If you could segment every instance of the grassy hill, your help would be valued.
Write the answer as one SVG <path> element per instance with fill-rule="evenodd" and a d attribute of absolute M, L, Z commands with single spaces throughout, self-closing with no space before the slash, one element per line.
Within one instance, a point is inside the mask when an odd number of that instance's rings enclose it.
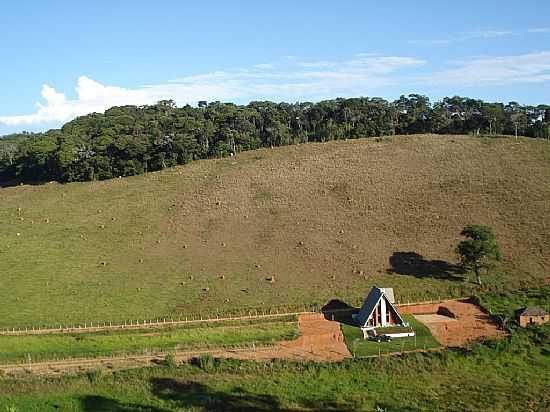
<path fill-rule="evenodd" d="M 321 302 L 334 297 L 349 299 L 363 296 L 372 284 L 397 287 L 397 295 L 403 299 L 442 295 L 476 287 L 454 271 L 454 249 L 464 224 L 477 223 L 494 226 L 505 260 L 486 280 L 492 288 L 509 289 L 548 282 L 550 262 L 550 144 L 542 141 L 428 135 L 334 142 L 264 149 L 218 160 L 206 160 L 148 175 L 100 182 L 0 188 L 0 287 L 3 305 L 0 327 L 74 322 L 153 318 L 175 312 L 226 311 L 239 307 Z"/>

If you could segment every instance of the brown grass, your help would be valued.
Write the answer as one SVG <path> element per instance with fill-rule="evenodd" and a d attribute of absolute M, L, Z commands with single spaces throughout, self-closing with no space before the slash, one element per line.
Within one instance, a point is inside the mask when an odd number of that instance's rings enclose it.
<path fill-rule="evenodd" d="M 445 295 L 450 288 L 475 286 L 437 274 L 442 261 L 456 262 L 453 250 L 463 226 L 472 222 L 494 226 L 505 260 L 487 279 L 488 284 L 507 288 L 540 283 L 550 269 L 550 156 L 550 145 L 543 141 L 500 139 L 489 140 L 460 136 L 408 136 L 376 141 L 372 139 L 293 146 L 242 153 L 233 158 L 203 161 L 145 176 L 99 182 L 0 189 L 0 270 L 3 290 L 10 291 L 4 302 L 10 313 L 0 323 L 11 324 L 70 320 L 138 318 L 161 316 L 179 307 L 187 311 L 319 301 L 334 297 L 360 297 L 373 284 L 397 287 L 398 298 L 414 294 Z M 414 252 L 422 255 L 431 268 L 416 268 L 414 275 L 388 273 L 390 257 L 396 252 Z"/>

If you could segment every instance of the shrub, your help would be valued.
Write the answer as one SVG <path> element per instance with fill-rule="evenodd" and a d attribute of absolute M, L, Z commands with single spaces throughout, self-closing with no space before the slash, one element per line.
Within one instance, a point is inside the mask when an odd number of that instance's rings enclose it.
<path fill-rule="evenodd" d="M 166 355 L 164 360 L 165 366 L 169 368 L 170 369 L 174 369 L 178 367 L 177 362 L 174 354 L 172 353 L 170 353 Z"/>
<path fill-rule="evenodd" d="M 89 381 L 93 384 L 99 382 L 104 376 L 104 370 L 101 368 L 96 368 L 96 369 L 89 371 L 86 375 Z"/>
<path fill-rule="evenodd" d="M 211 353 L 207 353 L 207 354 L 202 355 L 195 359 L 193 363 L 201 369 L 207 372 L 213 371 L 216 367 L 216 361 L 212 354 Z"/>

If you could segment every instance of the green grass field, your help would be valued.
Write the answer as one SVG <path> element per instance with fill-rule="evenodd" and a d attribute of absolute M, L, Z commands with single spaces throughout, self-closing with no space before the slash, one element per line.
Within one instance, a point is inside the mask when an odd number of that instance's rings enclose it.
<path fill-rule="evenodd" d="M 265 320 L 253 322 L 229 322 L 225 324 L 209 326 L 203 325 L 163 329 L 133 330 L 119 331 L 111 333 L 61 334 L 20 336 L 0 336 L 0 363 L 27 362 L 28 360 L 37 361 L 75 357 L 94 357 L 129 354 L 136 354 L 154 351 L 162 351 L 217 348 L 257 344 L 270 344 L 283 340 L 296 338 L 297 332 L 297 320 L 288 318 L 279 320 Z"/>
<path fill-rule="evenodd" d="M 59 378 L 39 378 L 29 377 L 15 381 L 9 378 L 0 378 L 0 410 L 14 412 L 41 411 L 88 412 L 119 412 L 218 411 L 230 412 L 255 411 L 265 412 L 284 411 L 405 411 L 462 411 L 466 412 L 491 411 L 547 411 L 550 406 L 550 329 L 541 327 L 537 331 L 519 331 L 515 339 L 475 345 L 468 350 L 406 355 L 396 358 L 355 359 L 339 364 L 298 364 L 279 361 L 263 363 L 230 361 L 198 362 L 203 368 L 186 364 L 176 369 L 160 367 L 107 374 L 99 371 L 79 376 Z"/>
<path fill-rule="evenodd" d="M 82 375 L 47 378 L 28 376 L 15 379 L 8 376 L 0 377 L 0 410 L 12 412 L 34 411 L 99 412 L 237 411 L 286 412 L 325 411 L 449 411 L 547 411 L 550 405 L 550 325 L 525 329 L 514 329 L 512 335 L 501 340 L 472 344 L 463 350 L 406 354 L 401 356 L 364 359 L 356 358 L 337 364 L 296 363 L 283 361 L 263 362 L 245 362 L 229 360 L 214 360 L 209 357 L 177 367 L 157 367 L 110 373 L 99 369 Z M 507 310 L 517 304 L 527 291 L 519 291 L 504 298 L 488 295 L 486 300 Z M 540 305 L 549 303 L 544 287 L 539 289 Z M 532 298 L 537 292 L 532 288 L 527 294 Z M 413 319 L 407 319 L 416 327 Z"/>
<path fill-rule="evenodd" d="M 97 182 L 0 188 L 0 289 L 3 295 L 0 328 L 151 319 L 175 314 L 222 313 L 244 307 L 299 306 L 305 303 L 322 304 L 335 297 L 356 305 L 373 285 L 394 287 L 398 299 L 415 301 L 442 296 L 472 294 L 478 289 L 467 276 L 453 272 L 454 250 L 464 224 L 475 223 L 493 225 L 503 250 L 504 262 L 485 278 L 486 286 L 498 291 L 540 284 L 550 268 L 550 184 L 549 144 L 533 139 L 483 139 L 461 136 L 402 136 L 382 140 L 364 139 L 264 149 L 239 154 L 231 158 L 207 160 L 143 176 Z M 414 254 L 414 264 L 402 258 Z"/>
<path fill-rule="evenodd" d="M 441 346 L 432 335 L 427 327 L 418 321 L 411 315 L 404 314 L 403 317 L 405 321 L 409 323 L 416 333 L 416 337 L 411 337 L 394 339 L 390 342 L 374 342 L 363 339 L 363 334 L 360 328 L 354 326 L 343 324 L 341 326 L 346 344 L 351 353 L 356 357 L 365 357 L 394 352 L 409 351 L 417 349 L 429 349 Z"/>
<path fill-rule="evenodd" d="M 550 285 L 537 288 L 531 288 L 514 291 L 506 291 L 482 294 L 478 302 L 502 322 L 509 326 L 514 326 L 517 322 L 517 312 L 529 306 L 538 306 L 550 312 Z"/>

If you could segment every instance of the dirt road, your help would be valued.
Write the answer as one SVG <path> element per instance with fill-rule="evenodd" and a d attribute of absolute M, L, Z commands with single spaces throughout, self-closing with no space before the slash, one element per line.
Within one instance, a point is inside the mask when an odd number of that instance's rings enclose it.
<path fill-rule="evenodd" d="M 321 314 L 305 314 L 299 316 L 299 328 L 300 336 L 295 340 L 281 342 L 273 346 L 268 346 L 243 349 L 217 349 L 175 352 L 177 362 L 183 362 L 202 355 L 209 354 L 219 358 L 228 358 L 246 360 L 256 360 L 287 359 L 301 361 L 307 360 L 318 361 L 339 361 L 351 356 L 346 346 L 338 323 L 326 321 Z M 166 353 L 154 353 L 147 355 L 125 356 L 88 359 L 78 359 L 42 362 L 29 364 L 16 364 L 0 366 L 0 371 L 6 374 L 31 373 L 39 375 L 51 375 L 75 372 L 82 372 L 102 368 L 109 370 L 117 370 L 144 367 L 161 364 L 166 357 Z"/>
<path fill-rule="evenodd" d="M 275 345 L 242 349 L 214 349 L 176 352 L 175 357 L 179 363 L 206 354 L 211 354 L 215 357 L 245 360 L 259 360 L 284 359 L 302 361 L 337 362 L 352 356 L 346 347 L 339 322 L 326 320 L 322 314 L 301 314 L 298 319 L 300 337 L 291 341 L 282 341 Z M 446 301 L 441 303 L 399 307 L 401 313 L 411 313 L 428 327 L 436 339 L 444 346 L 462 346 L 473 340 L 488 337 L 496 337 L 505 335 L 478 306 L 466 301 Z M 101 368 L 112 370 L 117 370 L 150 366 L 163 363 L 167 353 L 153 353 L 148 355 L 144 355 L 53 361 L 29 364 L 17 364 L 0 366 L 0 371 L 6 374 L 29 373 L 43 375 L 60 374 L 74 372 L 81 372 Z"/>

